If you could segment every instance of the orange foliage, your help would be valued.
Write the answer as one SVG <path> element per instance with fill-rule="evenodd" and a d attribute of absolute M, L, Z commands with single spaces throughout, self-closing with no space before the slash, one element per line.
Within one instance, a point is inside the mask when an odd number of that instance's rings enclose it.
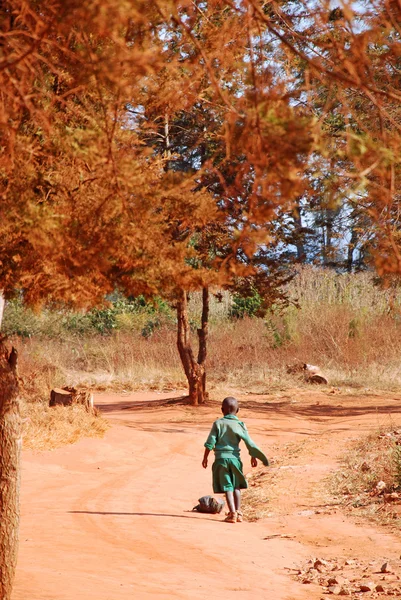
<path fill-rule="evenodd" d="M 199 288 L 210 284 L 233 285 L 238 276 L 262 276 L 265 271 L 255 258 L 261 250 L 287 242 L 280 224 L 288 223 L 298 198 L 314 198 L 314 179 L 325 171 L 326 206 L 335 207 L 345 200 L 367 217 L 374 233 L 377 266 L 380 272 L 399 273 L 401 266 L 399 235 L 399 157 L 400 153 L 399 72 L 401 13 L 398 3 L 381 0 L 370 7 L 331 9 L 330 3 L 241 1 L 97 0 L 83 3 L 72 0 L 9 0 L 1 3 L 0 64 L 0 191 L 1 197 L 0 288 L 10 295 L 15 288 L 24 288 L 26 302 L 37 303 L 47 298 L 87 306 L 98 302 L 117 285 L 128 293 L 173 294 L 180 288 Z M 196 151 L 198 160 L 179 168 L 177 156 Z M 205 253 L 205 238 L 197 244 L 192 241 L 206 235 L 210 251 Z"/>

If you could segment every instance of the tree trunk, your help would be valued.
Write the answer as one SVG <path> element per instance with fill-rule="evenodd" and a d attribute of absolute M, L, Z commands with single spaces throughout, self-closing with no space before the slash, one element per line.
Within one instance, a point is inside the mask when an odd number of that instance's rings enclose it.
<path fill-rule="evenodd" d="M 206 401 L 208 395 L 206 391 L 206 368 L 207 348 L 208 330 L 209 308 L 209 291 L 207 287 L 204 287 L 202 291 L 202 309 L 201 326 L 197 331 L 199 343 L 198 360 L 197 362 L 201 369 L 201 386 L 202 404 Z"/>
<path fill-rule="evenodd" d="M 297 199 L 294 208 L 293 212 L 293 216 L 295 227 L 295 241 L 297 253 L 297 262 L 304 263 L 306 259 L 306 254 L 304 241 L 303 228 L 300 199 Z"/>
<path fill-rule="evenodd" d="M 353 269 L 353 255 L 358 239 L 358 233 L 354 227 L 352 227 L 350 243 L 349 242 L 347 253 L 347 270 L 350 274 L 351 273 Z"/>
<path fill-rule="evenodd" d="M 333 221 L 329 213 L 326 216 L 326 264 L 332 264 L 333 260 Z"/>
<path fill-rule="evenodd" d="M 183 367 L 188 381 L 189 389 L 189 397 L 191 405 L 196 405 L 204 403 L 207 399 L 206 386 L 206 372 L 205 365 L 207 353 L 208 320 L 209 314 L 209 295 L 208 288 L 203 288 L 202 295 L 202 316 L 201 327 L 197 330 L 199 343 L 198 359 L 196 360 L 191 344 L 190 335 L 190 329 L 188 317 L 188 295 L 186 291 L 182 291 L 179 299 L 177 303 L 177 345 Z"/>
<path fill-rule="evenodd" d="M 14 347 L 9 354 L 3 341 L 0 337 L 0 596 L 1 600 L 10 600 L 17 559 L 19 528 L 20 459 L 21 443 L 21 421 L 19 412 L 17 366 L 17 353 Z"/>
<path fill-rule="evenodd" d="M 5 301 L 4 296 L 2 291 L 0 289 L 0 331 L 1 329 L 1 328 L 3 316 L 5 305 Z"/>

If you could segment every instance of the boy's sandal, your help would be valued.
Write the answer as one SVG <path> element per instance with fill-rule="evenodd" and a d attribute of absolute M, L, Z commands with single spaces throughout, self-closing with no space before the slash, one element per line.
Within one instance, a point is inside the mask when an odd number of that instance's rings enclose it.
<path fill-rule="evenodd" d="M 237 513 L 235 512 L 229 512 L 224 520 L 225 522 L 232 523 L 236 523 L 237 521 Z"/>
<path fill-rule="evenodd" d="M 237 511 L 237 522 L 243 522 L 243 513 L 241 511 Z"/>

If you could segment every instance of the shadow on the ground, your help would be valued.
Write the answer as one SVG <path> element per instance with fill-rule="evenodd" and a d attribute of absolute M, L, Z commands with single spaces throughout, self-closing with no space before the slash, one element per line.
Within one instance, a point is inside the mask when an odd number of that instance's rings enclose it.
<path fill-rule="evenodd" d="M 174 405 L 189 405 L 188 396 L 181 396 L 176 398 L 162 399 L 158 399 L 147 401 L 124 401 L 105 404 L 96 404 L 96 408 L 105 413 L 118 412 L 124 410 L 128 410 L 132 411 L 153 408 L 157 409 L 165 406 Z"/>
<path fill-rule="evenodd" d="M 154 424 L 135 423 L 135 422 L 120 420 L 117 419 L 112 422 L 120 424 L 126 427 L 141 431 L 153 433 L 164 433 L 171 434 L 177 433 L 182 434 L 193 435 L 194 428 L 193 427 L 193 423 L 188 425 L 187 429 L 174 427 L 161 427 L 160 425 Z M 205 431 L 211 429 L 208 427 L 204 427 Z"/>
<path fill-rule="evenodd" d="M 239 417 L 245 419 L 262 417 L 271 421 L 267 431 L 263 425 L 263 434 L 274 438 L 279 430 L 284 434 L 295 433 L 306 438 L 334 433 L 368 430 L 372 429 L 370 424 L 365 427 L 359 422 L 357 428 L 352 424 L 352 420 L 360 419 L 365 416 L 374 415 L 383 419 L 387 417 L 391 418 L 397 415 L 401 416 L 401 400 L 397 398 L 385 400 L 385 404 L 380 405 L 380 398 L 376 404 L 374 399 L 369 398 L 367 405 L 360 402 L 356 405 L 346 405 L 356 400 L 348 398 L 335 397 L 332 402 L 319 403 L 292 400 L 266 401 L 243 400 L 240 404 L 241 409 Z M 132 419 L 124 419 L 123 415 L 113 418 L 114 423 L 140 431 L 155 433 L 193 435 L 194 429 L 205 433 L 209 431 L 210 425 L 191 415 L 179 420 L 160 418 L 163 422 L 148 421 Z M 124 401 L 111 404 L 99 405 L 100 410 L 106 414 L 125 410 L 146 413 L 156 411 L 162 407 L 166 407 L 170 405 L 188 405 L 188 397 L 184 397 L 143 402 L 134 402 Z M 210 409 L 216 409 L 216 419 L 220 416 L 220 402 L 209 401 L 207 404 L 192 408 L 201 416 L 204 408 L 210 413 Z M 283 426 L 282 419 L 289 419 L 293 421 L 292 425 Z"/>
<path fill-rule="evenodd" d="M 161 513 L 135 512 L 118 512 L 96 511 L 78 511 L 67 511 L 71 514 L 85 514 L 94 515 L 109 516 L 107 515 L 116 516 L 142 516 L 165 517 L 177 518 L 192 519 L 197 519 L 201 518 L 212 521 L 216 522 L 216 519 L 212 519 L 203 515 L 194 516 L 173 514 Z M 191 510 L 187 512 L 192 512 Z"/>
<path fill-rule="evenodd" d="M 376 405 L 370 401 L 369 405 L 363 405 L 347 406 L 342 404 L 318 403 L 309 404 L 290 401 L 272 402 L 241 401 L 241 414 L 251 410 L 254 413 L 268 416 L 272 418 L 286 416 L 297 416 L 309 418 L 311 420 L 320 420 L 325 418 L 342 417 L 359 417 L 365 415 L 375 414 L 380 415 L 401 414 L 401 401 L 398 399 L 394 399 L 392 404 Z M 188 397 L 184 396 L 183 397 L 165 400 L 159 400 L 144 402 L 123 402 L 108 404 L 100 404 L 96 406 L 104 413 L 118 412 L 123 410 L 138 411 L 150 408 L 158 409 L 165 406 L 174 405 L 183 405 L 190 406 L 188 402 Z M 194 407 L 195 409 L 207 407 L 212 408 L 216 403 L 208 403 L 199 407 Z M 188 425 L 192 421 L 188 419 Z"/>
<path fill-rule="evenodd" d="M 393 399 L 394 404 L 376 405 L 373 404 L 367 405 L 345 406 L 337 401 L 337 405 L 317 403 L 311 404 L 298 404 L 290 401 L 280 402 L 268 402 L 264 403 L 248 401 L 242 403 L 244 412 L 249 410 L 255 413 L 267 414 L 273 418 L 276 416 L 280 417 L 288 415 L 295 416 L 306 417 L 312 420 L 319 420 L 323 418 L 344 417 L 359 417 L 365 415 L 375 414 L 380 415 L 397 414 L 401 414 L 401 403 L 399 399 Z"/>

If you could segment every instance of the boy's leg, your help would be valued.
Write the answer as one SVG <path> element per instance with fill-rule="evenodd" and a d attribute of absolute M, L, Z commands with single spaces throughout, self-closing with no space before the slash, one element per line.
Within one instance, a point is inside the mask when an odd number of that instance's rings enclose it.
<path fill-rule="evenodd" d="M 234 497 L 235 509 L 236 511 L 240 511 L 241 509 L 241 490 L 237 488 L 234 491 Z"/>
<path fill-rule="evenodd" d="M 234 491 L 234 499 L 237 515 L 237 522 L 242 522 L 243 520 L 243 515 L 241 511 L 241 490 L 237 487 Z"/>
<path fill-rule="evenodd" d="M 236 504 L 234 498 L 234 492 L 232 491 L 226 491 L 225 494 L 228 508 L 230 513 L 235 513 L 236 511 Z"/>

